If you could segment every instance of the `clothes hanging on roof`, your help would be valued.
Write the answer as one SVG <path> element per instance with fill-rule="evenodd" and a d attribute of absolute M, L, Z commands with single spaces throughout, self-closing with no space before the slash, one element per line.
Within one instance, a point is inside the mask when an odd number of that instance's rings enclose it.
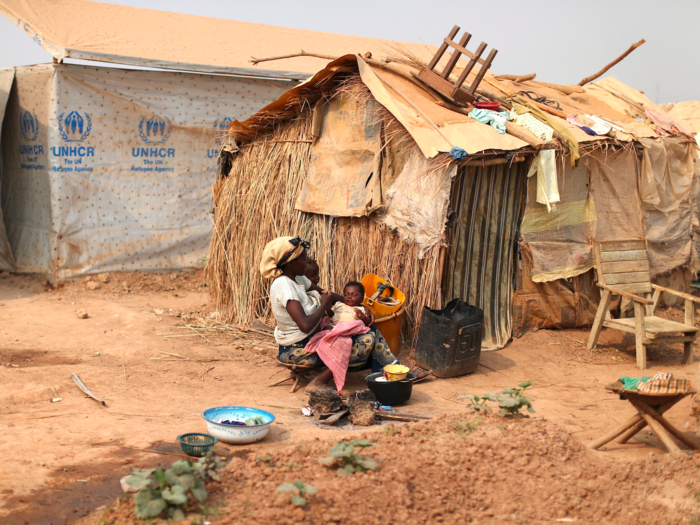
<path fill-rule="evenodd" d="M 568 115 L 566 120 L 578 127 L 591 136 L 606 135 L 611 131 L 611 126 L 606 126 L 598 123 L 591 119 L 589 115 L 584 115 L 573 113 Z"/>
<path fill-rule="evenodd" d="M 540 121 L 531 114 L 527 112 L 519 114 L 514 110 L 511 110 L 511 117 L 514 123 L 527 129 L 533 133 L 537 137 L 547 142 L 552 141 L 554 130 L 548 125 Z"/>
<path fill-rule="evenodd" d="M 538 119 L 551 127 L 567 141 L 570 152 L 570 161 L 573 168 L 577 167 L 579 163 L 580 155 L 578 142 L 569 129 L 557 118 L 548 114 L 530 102 L 520 97 L 514 97 L 513 102 L 513 107 L 518 114 L 529 112 L 533 114 Z"/>
<path fill-rule="evenodd" d="M 693 133 L 685 128 L 681 123 L 666 115 L 660 113 L 651 108 L 644 106 L 645 115 L 649 119 L 657 126 L 671 135 L 683 134 L 690 138 L 694 138 Z"/>
<path fill-rule="evenodd" d="M 560 202 L 560 197 L 558 187 L 555 153 L 555 150 L 543 150 L 538 153 L 536 159 L 532 162 L 528 174 L 528 178 L 536 174 L 537 176 L 537 192 L 536 201 L 547 206 L 548 212 L 552 211 L 552 204 Z"/>
<path fill-rule="evenodd" d="M 499 134 L 506 134 L 505 122 L 511 119 L 509 112 L 498 112 L 490 110 L 477 108 L 471 111 L 468 115 L 469 117 L 482 123 L 491 125 Z"/>

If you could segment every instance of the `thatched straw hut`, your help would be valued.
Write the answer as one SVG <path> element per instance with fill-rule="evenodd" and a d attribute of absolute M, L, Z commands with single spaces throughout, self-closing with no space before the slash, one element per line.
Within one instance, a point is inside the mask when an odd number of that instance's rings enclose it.
<path fill-rule="evenodd" d="M 457 296 L 485 310 L 484 348 L 502 348 L 515 332 L 550 326 L 581 326 L 590 323 L 598 300 L 593 277 L 592 242 L 597 239 L 647 239 L 654 276 L 689 268 L 696 258 L 689 237 L 693 215 L 688 182 L 694 180 L 693 162 L 686 156 L 695 150 L 695 141 L 682 128 L 668 131 L 650 122 L 648 114 L 663 115 L 646 97 L 611 77 L 584 88 L 500 79 L 489 72 L 480 91 L 482 99 L 499 101 L 515 112 L 504 133 L 465 114 L 471 110 L 452 106 L 412 77 L 422 65 L 413 58 L 375 60 L 347 54 L 329 63 L 327 67 L 247 120 L 230 126 L 231 143 L 222 153 L 220 175 L 214 187 L 215 225 L 208 260 L 208 276 L 219 311 L 228 322 L 245 323 L 268 316 L 267 283 L 259 276 L 258 263 L 264 244 L 277 235 L 294 234 L 310 240 L 321 269 L 322 284 L 337 290 L 347 281 L 373 272 L 391 280 L 408 298 L 405 327 L 410 331 L 418 325 L 423 306 L 437 307 Z M 592 122 L 589 117 L 605 119 L 593 136 L 579 126 Z M 668 174 L 657 159 L 662 152 L 676 170 Z M 455 145 L 469 153 L 462 159 L 449 156 Z M 673 252 L 662 242 L 674 238 Z"/>

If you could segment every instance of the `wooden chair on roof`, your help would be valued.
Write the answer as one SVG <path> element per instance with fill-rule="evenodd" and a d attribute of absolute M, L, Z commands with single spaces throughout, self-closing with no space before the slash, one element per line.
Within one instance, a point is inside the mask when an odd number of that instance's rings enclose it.
<path fill-rule="evenodd" d="M 687 294 L 652 284 L 650 280 L 650 270 L 646 244 L 642 239 L 632 241 L 609 241 L 597 243 L 594 248 L 598 281 L 598 285 L 601 289 L 601 300 L 592 327 L 587 345 L 588 349 L 594 349 L 603 326 L 613 329 L 635 334 L 637 367 L 642 369 L 646 367 L 646 345 L 657 342 L 671 343 L 676 342 L 684 342 L 684 364 L 690 364 L 693 360 L 693 342 L 699 329 L 695 327 L 695 305 L 700 302 L 700 298 Z M 685 299 L 685 322 L 681 323 L 665 319 L 654 315 L 662 291 Z M 613 319 L 610 314 L 609 307 L 612 295 L 620 295 L 633 301 L 635 318 Z"/>

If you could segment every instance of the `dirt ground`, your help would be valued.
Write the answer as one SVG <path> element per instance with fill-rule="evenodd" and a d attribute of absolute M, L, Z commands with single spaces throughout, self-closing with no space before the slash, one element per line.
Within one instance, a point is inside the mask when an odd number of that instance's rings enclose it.
<path fill-rule="evenodd" d="M 638 376 L 632 336 L 604 330 L 596 352 L 586 351 L 587 330 L 543 331 L 522 337 L 501 351 L 484 353 L 476 374 L 417 383 L 411 401 L 400 410 L 435 418 L 427 423 L 362 428 L 318 426 L 299 412 L 307 399 L 302 390 L 290 395 L 288 385 L 268 387 L 287 373 L 272 362 L 275 348 L 270 337 L 256 332 L 219 331 L 200 274 L 110 274 L 63 284 L 54 290 L 32 277 L 0 274 L 0 438 L 4 467 L 0 472 L 0 521 L 4 524 L 66 524 L 93 513 L 86 521 L 125 523 L 127 503 L 121 503 L 111 519 L 103 507 L 113 507 L 121 491 L 118 480 L 132 468 L 169 464 L 178 459 L 177 434 L 207 430 L 200 415 L 205 408 L 224 405 L 256 406 L 273 412 L 278 419 L 265 441 L 241 447 L 220 445 L 217 451 L 231 459 L 225 483 L 214 491 L 221 501 L 222 517 L 210 519 L 214 523 L 302 520 L 315 523 L 372 521 L 371 516 L 412 522 L 465 520 L 534 523 L 551 520 L 629 523 L 691 523 L 699 515 L 693 482 L 700 485 L 700 471 L 695 458 L 670 458 L 654 435 L 646 429 L 626 445 L 611 445 L 599 452 L 589 452 L 582 447 L 634 414 L 632 406 L 604 390 L 605 385 L 623 376 Z M 536 382 L 530 393 L 537 411 L 533 418 L 504 423 L 497 417 L 483 419 L 473 433 L 459 431 L 476 416 L 467 415 L 460 395 L 485 393 L 527 381 Z M 333 443 L 363 434 L 379 445 L 371 451 L 383 468 L 365 478 L 357 476 L 341 487 L 332 473 L 317 465 L 316 458 Z M 648 347 L 649 375 L 661 370 L 696 381 L 698 363 L 681 367 L 682 344 Z M 274 491 L 275 484 L 303 477 L 315 480 L 320 494 L 305 512 L 292 509 Z M 696 436 L 689 398 L 668 412 L 668 419 L 683 431 Z M 295 467 L 272 468 L 254 460 L 267 454 L 287 458 Z M 69 378 L 76 372 L 88 388 L 106 402 L 106 407 L 86 397 Z M 239 512 L 246 501 L 269 501 L 259 513 Z M 374 503 L 350 508 L 345 490 Z M 350 376 L 347 389 L 363 389 L 362 372 Z M 681 314 L 672 310 L 660 315 L 676 317 Z M 77 311 L 86 310 L 88 318 L 78 318 Z"/>

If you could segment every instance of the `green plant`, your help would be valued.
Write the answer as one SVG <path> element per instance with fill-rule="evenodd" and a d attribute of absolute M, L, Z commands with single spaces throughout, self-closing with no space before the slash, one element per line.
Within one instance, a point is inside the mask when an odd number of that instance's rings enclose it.
<path fill-rule="evenodd" d="M 398 432 L 398 430 L 389 426 L 390 425 L 384 425 L 384 433 L 388 435 L 392 436 Z"/>
<path fill-rule="evenodd" d="M 273 459 L 273 457 L 267 454 L 260 458 L 256 458 L 255 462 L 271 462 Z"/>
<path fill-rule="evenodd" d="M 352 440 L 348 442 L 341 442 L 337 444 L 329 449 L 330 457 L 319 459 L 319 462 L 329 467 L 338 466 L 338 476 L 346 476 L 354 474 L 356 472 L 364 472 L 368 470 L 376 470 L 378 465 L 373 458 L 362 456 L 355 453 L 356 447 L 363 448 L 377 445 L 367 440 Z"/>
<path fill-rule="evenodd" d="M 282 493 L 297 492 L 291 495 L 291 503 L 299 507 L 305 506 L 307 502 L 306 496 L 316 494 L 317 490 L 314 486 L 306 484 L 298 480 L 293 483 L 283 483 L 276 488 L 278 492 Z"/>
<path fill-rule="evenodd" d="M 468 407 L 476 411 L 483 411 L 490 414 L 493 410 L 487 403 L 489 401 L 498 403 L 499 409 L 499 415 L 504 416 L 514 415 L 519 413 L 521 408 L 526 407 L 529 413 L 536 412 L 532 406 L 532 400 L 522 395 L 523 392 L 534 383 L 528 381 L 523 383 L 519 384 L 517 388 L 507 388 L 500 392 L 495 392 L 479 396 L 471 395 L 459 396 L 458 399 L 469 399 L 473 402 L 467 404 Z"/>
<path fill-rule="evenodd" d="M 185 511 L 193 508 L 207 498 L 207 492 L 204 483 L 211 481 L 221 481 L 217 470 L 224 464 L 211 452 L 195 462 L 184 460 L 176 461 L 168 470 L 158 469 L 132 469 L 132 474 L 126 478 L 126 484 L 139 491 L 134 495 L 135 515 L 140 518 L 155 518 L 167 511 L 167 515 L 175 521 L 185 519 Z"/>
<path fill-rule="evenodd" d="M 481 420 L 479 417 L 476 422 L 467 421 L 464 425 L 454 422 L 454 419 L 452 420 L 455 430 L 457 430 L 458 434 L 462 437 L 467 434 L 474 432 L 481 424 Z"/>

